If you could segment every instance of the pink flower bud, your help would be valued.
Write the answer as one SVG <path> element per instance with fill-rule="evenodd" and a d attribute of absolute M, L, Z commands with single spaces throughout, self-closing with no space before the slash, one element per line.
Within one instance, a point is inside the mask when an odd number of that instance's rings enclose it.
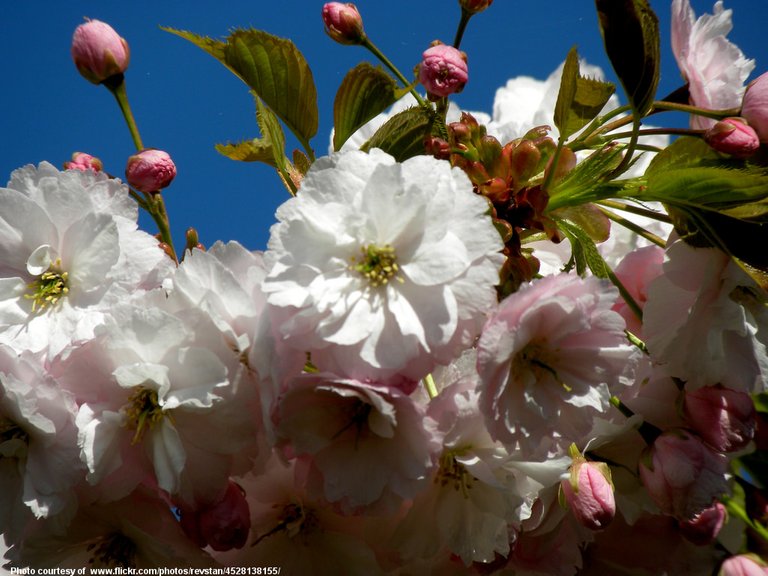
<path fill-rule="evenodd" d="M 351 3 L 329 2 L 324 5 L 322 9 L 322 16 L 324 23 L 326 33 L 334 40 L 342 44 L 359 44 L 364 40 L 365 36 L 362 19 L 355 5 Z"/>
<path fill-rule="evenodd" d="M 181 516 L 181 526 L 188 537 L 200 547 L 210 546 L 213 550 L 222 551 L 242 548 L 247 541 L 251 526 L 250 509 L 243 490 L 235 483 L 230 481 L 226 491 L 219 501 L 211 505 L 195 510 L 182 506 L 180 510 Z"/>
<path fill-rule="evenodd" d="M 604 528 L 613 520 L 616 510 L 614 494 L 610 471 L 606 464 L 586 461 L 581 457 L 581 461 L 575 460 L 571 468 L 570 478 L 561 481 L 561 485 L 565 499 L 576 520 L 582 525 L 593 530 L 599 530 Z"/>
<path fill-rule="evenodd" d="M 754 129 L 747 124 L 742 118 L 727 118 L 714 124 L 704 135 L 704 139 L 711 147 L 719 152 L 729 154 L 738 158 L 745 158 L 754 154 L 760 148 L 760 142 L 757 134 Z"/>
<path fill-rule="evenodd" d="M 103 165 L 100 159 L 86 153 L 79 152 L 75 152 L 72 156 L 71 160 L 64 163 L 64 170 L 75 170 L 86 171 L 90 170 L 95 172 L 99 172 L 103 170 Z"/>
<path fill-rule="evenodd" d="M 764 576 L 768 575 L 768 567 L 766 567 L 766 563 L 755 555 L 751 554 L 743 554 L 745 555 L 732 556 L 724 561 L 718 573 L 718 576 Z"/>
<path fill-rule="evenodd" d="M 169 155 L 165 151 L 154 149 L 145 149 L 129 158 L 126 168 L 126 180 L 134 188 L 142 192 L 148 193 L 155 192 L 167 187 L 176 176 L 176 167 Z"/>
<path fill-rule="evenodd" d="M 128 45 L 124 39 L 120 37 L 114 29 L 106 23 L 96 20 L 90 20 L 76 27 L 72 40 L 71 53 L 75 64 L 81 74 L 92 83 L 99 84 L 111 77 L 124 73 L 128 66 L 130 54 Z"/>
<path fill-rule="evenodd" d="M 438 43 L 425 51 L 422 56 L 422 62 L 419 69 L 419 81 L 423 84 L 431 98 L 435 99 L 445 97 L 451 94 L 461 92 L 468 80 L 468 71 L 466 54 L 450 46 Z"/>
<path fill-rule="evenodd" d="M 492 4 L 493 0 L 459 0 L 459 4 L 463 10 L 470 14 L 476 14 L 485 10 Z"/>
<path fill-rule="evenodd" d="M 726 519 L 727 515 L 725 506 L 721 502 L 716 502 L 710 507 L 705 509 L 689 520 L 680 521 L 679 525 L 681 532 L 686 539 L 696 545 L 705 546 L 714 542 L 720 531 Z"/>
<path fill-rule="evenodd" d="M 706 386 L 690 392 L 686 392 L 684 402 L 684 413 L 691 428 L 708 444 L 716 450 L 722 452 L 731 452 L 741 450 L 753 439 L 756 427 L 756 411 L 752 399 L 747 393 L 723 387 L 719 386 Z"/>
<path fill-rule="evenodd" d="M 741 116 L 746 119 L 749 124 L 755 131 L 759 138 L 760 142 L 768 143 L 768 72 L 763 74 L 748 85 L 742 103 Z"/>
<path fill-rule="evenodd" d="M 676 517 L 681 520 L 689 520 L 706 508 L 711 507 L 714 500 L 727 491 L 727 483 L 725 475 L 727 470 L 727 460 L 724 455 L 713 451 L 696 436 L 684 430 L 678 429 L 667 431 L 660 435 L 642 457 L 639 466 L 640 479 L 651 497 L 663 513 Z"/>

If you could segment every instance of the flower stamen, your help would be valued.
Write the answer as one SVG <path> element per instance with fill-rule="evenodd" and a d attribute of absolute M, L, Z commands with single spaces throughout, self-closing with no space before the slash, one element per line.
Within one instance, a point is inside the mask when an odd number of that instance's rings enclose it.
<path fill-rule="evenodd" d="M 455 490 L 461 492 L 464 498 L 468 498 L 469 492 L 472 488 L 476 478 L 471 474 L 467 470 L 464 466 L 456 460 L 454 451 L 445 451 L 441 456 L 439 462 L 439 468 L 434 481 L 442 487 L 452 485 Z"/>
<path fill-rule="evenodd" d="M 49 268 L 34 280 L 28 284 L 28 289 L 30 293 L 24 295 L 25 299 L 32 300 L 32 313 L 42 311 L 49 306 L 54 306 L 59 302 L 61 298 L 67 295 L 69 291 L 68 282 L 68 273 L 61 270 L 61 260 L 57 259 Z"/>
<path fill-rule="evenodd" d="M 391 278 L 395 278 L 396 282 L 403 283 L 403 278 L 398 274 L 399 270 L 396 254 L 394 248 L 389 244 L 379 247 L 373 244 L 361 246 L 362 257 L 359 263 L 354 256 L 350 258 L 350 264 L 349 269 L 358 272 L 368 280 L 370 286 L 374 288 L 388 284 Z"/>
<path fill-rule="evenodd" d="M 153 428 L 156 424 L 160 423 L 167 414 L 159 404 L 157 392 L 139 385 L 131 395 L 127 404 L 124 408 L 127 419 L 126 423 L 126 427 L 131 430 L 135 430 L 134 438 L 132 440 L 132 444 L 136 444 L 141 441 L 146 430 Z"/>

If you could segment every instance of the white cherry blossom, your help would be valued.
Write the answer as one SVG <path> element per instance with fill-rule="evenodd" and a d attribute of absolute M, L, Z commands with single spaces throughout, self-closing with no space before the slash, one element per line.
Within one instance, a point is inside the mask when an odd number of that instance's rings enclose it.
<path fill-rule="evenodd" d="M 7 188 L 0 188 L 0 204 L 4 205 L 0 219 L 0 341 L 20 350 L 47 351 L 51 358 L 71 343 L 92 337 L 94 328 L 102 322 L 110 306 L 142 290 L 157 286 L 172 269 L 172 263 L 149 234 L 137 229 L 137 212 L 125 186 L 101 173 L 75 170 L 60 172 L 48 163 L 41 163 L 39 167 L 28 166 L 15 171 Z"/>
<path fill-rule="evenodd" d="M 369 153 L 349 152 L 317 160 L 309 171 L 297 196 L 278 208 L 278 223 L 273 226 L 266 259 L 269 270 L 264 286 L 283 339 L 292 347 L 312 353 L 312 361 L 320 368 L 360 380 L 417 379 L 426 375 L 436 364 L 445 363 L 472 342 L 495 300 L 495 286 L 502 261 L 501 238 L 491 222 L 486 201 L 473 193 L 471 183 L 461 171 L 431 157 L 415 157 L 401 163 L 377 149 Z"/>

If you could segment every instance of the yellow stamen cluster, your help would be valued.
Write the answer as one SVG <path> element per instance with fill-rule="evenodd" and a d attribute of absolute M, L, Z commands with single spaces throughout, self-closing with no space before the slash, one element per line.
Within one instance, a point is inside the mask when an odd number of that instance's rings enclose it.
<path fill-rule="evenodd" d="M 456 491 L 460 491 L 466 499 L 469 495 L 469 490 L 471 490 L 476 479 L 461 463 L 457 462 L 454 452 L 447 451 L 442 454 L 440 458 L 438 471 L 434 481 L 442 487 L 448 486 L 452 486 Z"/>
<path fill-rule="evenodd" d="M 86 550 L 91 554 L 88 560 L 89 567 L 94 567 L 115 568 L 119 567 L 126 568 L 135 568 L 136 564 L 135 560 L 137 553 L 137 548 L 134 542 L 120 532 L 115 532 L 102 537 L 88 545 Z"/>
<path fill-rule="evenodd" d="M 394 248 L 388 244 L 381 247 L 372 244 L 360 247 L 362 256 L 359 262 L 357 258 L 352 257 L 349 269 L 358 272 L 368 280 L 370 286 L 374 288 L 388 284 L 391 278 L 395 278 L 398 282 L 403 283 L 403 278 L 398 275 L 399 269 Z"/>
<path fill-rule="evenodd" d="M 141 441 L 146 430 L 151 428 L 162 421 L 165 416 L 167 415 L 159 404 L 157 392 L 139 385 L 135 390 L 130 397 L 128 403 L 124 408 L 126 416 L 126 427 L 131 430 L 136 430 L 132 443 L 135 444 Z"/>
<path fill-rule="evenodd" d="M 60 271 L 61 260 L 57 259 L 55 263 L 51 265 L 47 271 L 28 284 L 29 293 L 24 295 L 24 298 L 32 300 L 32 312 L 44 311 L 48 306 L 55 306 L 61 298 L 67 295 L 69 291 L 68 282 L 68 273 Z"/>

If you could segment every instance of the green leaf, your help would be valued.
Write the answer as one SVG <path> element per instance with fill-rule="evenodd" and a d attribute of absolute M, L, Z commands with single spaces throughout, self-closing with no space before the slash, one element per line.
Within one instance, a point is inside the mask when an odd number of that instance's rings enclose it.
<path fill-rule="evenodd" d="M 602 278 L 611 278 L 612 272 L 599 252 L 594 242 L 588 233 L 572 221 L 565 219 L 557 219 L 556 221 L 560 230 L 567 236 L 575 253 L 578 249 L 580 256 L 595 276 Z M 577 265 L 577 272 L 581 274 L 579 270 Z"/>
<path fill-rule="evenodd" d="M 265 106 L 261 98 L 255 96 L 257 108 L 257 122 L 263 138 L 271 142 L 271 148 L 273 155 L 274 165 L 279 171 L 284 171 L 289 163 L 285 155 L 285 140 L 282 128 L 276 116 L 272 110 Z"/>
<path fill-rule="evenodd" d="M 379 67 L 375 67 L 368 63 L 363 62 L 348 72 L 337 92 L 334 104 L 334 132 L 333 145 L 335 150 L 339 150 L 344 143 L 353 133 L 370 120 L 393 104 L 397 99 L 397 82 Z"/>
<path fill-rule="evenodd" d="M 225 64 L 237 74 L 275 113 L 297 137 L 303 143 L 307 142 L 316 134 L 318 127 L 317 93 L 311 71 L 303 55 L 290 40 L 277 37 L 259 30 L 236 30 L 228 38 L 225 53 Z"/>
<path fill-rule="evenodd" d="M 295 168 L 302 176 L 306 174 L 311 166 L 311 162 L 305 154 L 299 150 L 293 150 L 293 163 Z"/>
<path fill-rule="evenodd" d="M 585 126 L 599 114 L 616 89 L 613 84 L 584 77 L 580 75 L 578 54 L 575 47 L 570 50 L 565 62 L 554 115 L 554 122 L 560 133 L 561 138 L 565 139 Z"/>
<path fill-rule="evenodd" d="M 265 106 L 261 99 L 254 95 L 257 108 L 257 121 L 262 137 L 248 141 L 244 141 L 236 144 L 216 145 L 216 149 L 222 154 L 234 160 L 248 162 L 257 161 L 267 163 L 282 172 L 286 171 L 289 165 L 284 152 L 285 142 L 283 132 L 279 122 L 273 112 Z"/>
<path fill-rule="evenodd" d="M 614 273 L 601 255 L 589 233 L 572 220 L 564 219 L 555 219 L 560 230 L 564 233 L 571 243 L 572 249 L 572 259 L 581 258 L 586 265 L 596 277 L 610 280 L 618 290 L 621 296 L 638 317 L 642 319 L 642 310 L 629 292 Z M 577 262 L 577 273 L 584 274 L 578 268 L 578 259 Z"/>
<path fill-rule="evenodd" d="M 553 218 L 565 219 L 575 224 L 588 235 L 593 242 L 598 243 L 604 242 L 610 237 L 611 223 L 607 216 L 596 206 L 590 203 L 571 207 L 566 207 L 559 210 L 553 214 Z"/>
<path fill-rule="evenodd" d="M 579 163 L 561 179 L 555 182 L 550 186 L 547 213 L 568 206 L 575 206 L 608 198 L 624 195 L 624 189 L 636 189 L 635 182 L 629 180 L 607 181 L 604 177 L 612 172 L 621 162 L 624 146 L 610 142 Z"/>
<path fill-rule="evenodd" d="M 660 63 L 660 44 L 658 18 L 651 8 L 647 0 L 595 0 L 601 30 L 607 54 L 618 77 L 626 93 L 630 104 L 638 117 L 644 116 L 650 109 L 653 103 L 659 79 Z"/>
<path fill-rule="evenodd" d="M 761 413 L 768 413 L 768 393 L 763 392 L 753 395 L 754 406 L 756 410 Z"/>
<path fill-rule="evenodd" d="M 263 162 L 274 166 L 273 154 L 271 143 L 266 142 L 258 138 L 254 138 L 256 139 L 243 141 L 237 143 L 217 144 L 215 146 L 216 150 L 223 155 L 233 160 L 245 162 Z"/>
<path fill-rule="evenodd" d="M 318 127 L 317 93 L 311 71 L 303 55 L 291 41 L 254 29 L 236 30 L 223 42 L 168 28 L 164 29 L 190 41 L 215 57 L 247 84 L 296 136 L 305 148 L 309 149 L 309 140 L 316 134 Z"/>
<path fill-rule="evenodd" d="M 677 207 L 700 208 L 723 213 L 735 218 L 743 216 L 747 219 L 758 219 L 766 213 L 765 202 L 768 198 L 768 171 L 765 167 L 749 164 L 740 160 L 720 158 L 703 140 L 690 137 L 680 138 L 656 156 L 646 172 L 647 186 L 637 197 L 644 199 L 660 201 Z"/>
<path fill-rule="evenodd" d="M 430 133 L 437 114 L 431 109 L 419 107 L 411 107 L 393 116 L 360 148 L 365 151 L 374 148 L 379 148 L 393 156 L 397 161 L 401 162 L 411 157 L 424 153 L 424 140 Z"/>
<path fill-rule="evenodd" d="M 180 30 L 169 27 L 160 26 L 161 29 L 172 34 L 176 35 L 189 41 L 210 54 L 217 59 L 223 62 L 225 58 L 225 52 L 226 42 L 221 41 L 198 35 L 192 32 Z"/>

